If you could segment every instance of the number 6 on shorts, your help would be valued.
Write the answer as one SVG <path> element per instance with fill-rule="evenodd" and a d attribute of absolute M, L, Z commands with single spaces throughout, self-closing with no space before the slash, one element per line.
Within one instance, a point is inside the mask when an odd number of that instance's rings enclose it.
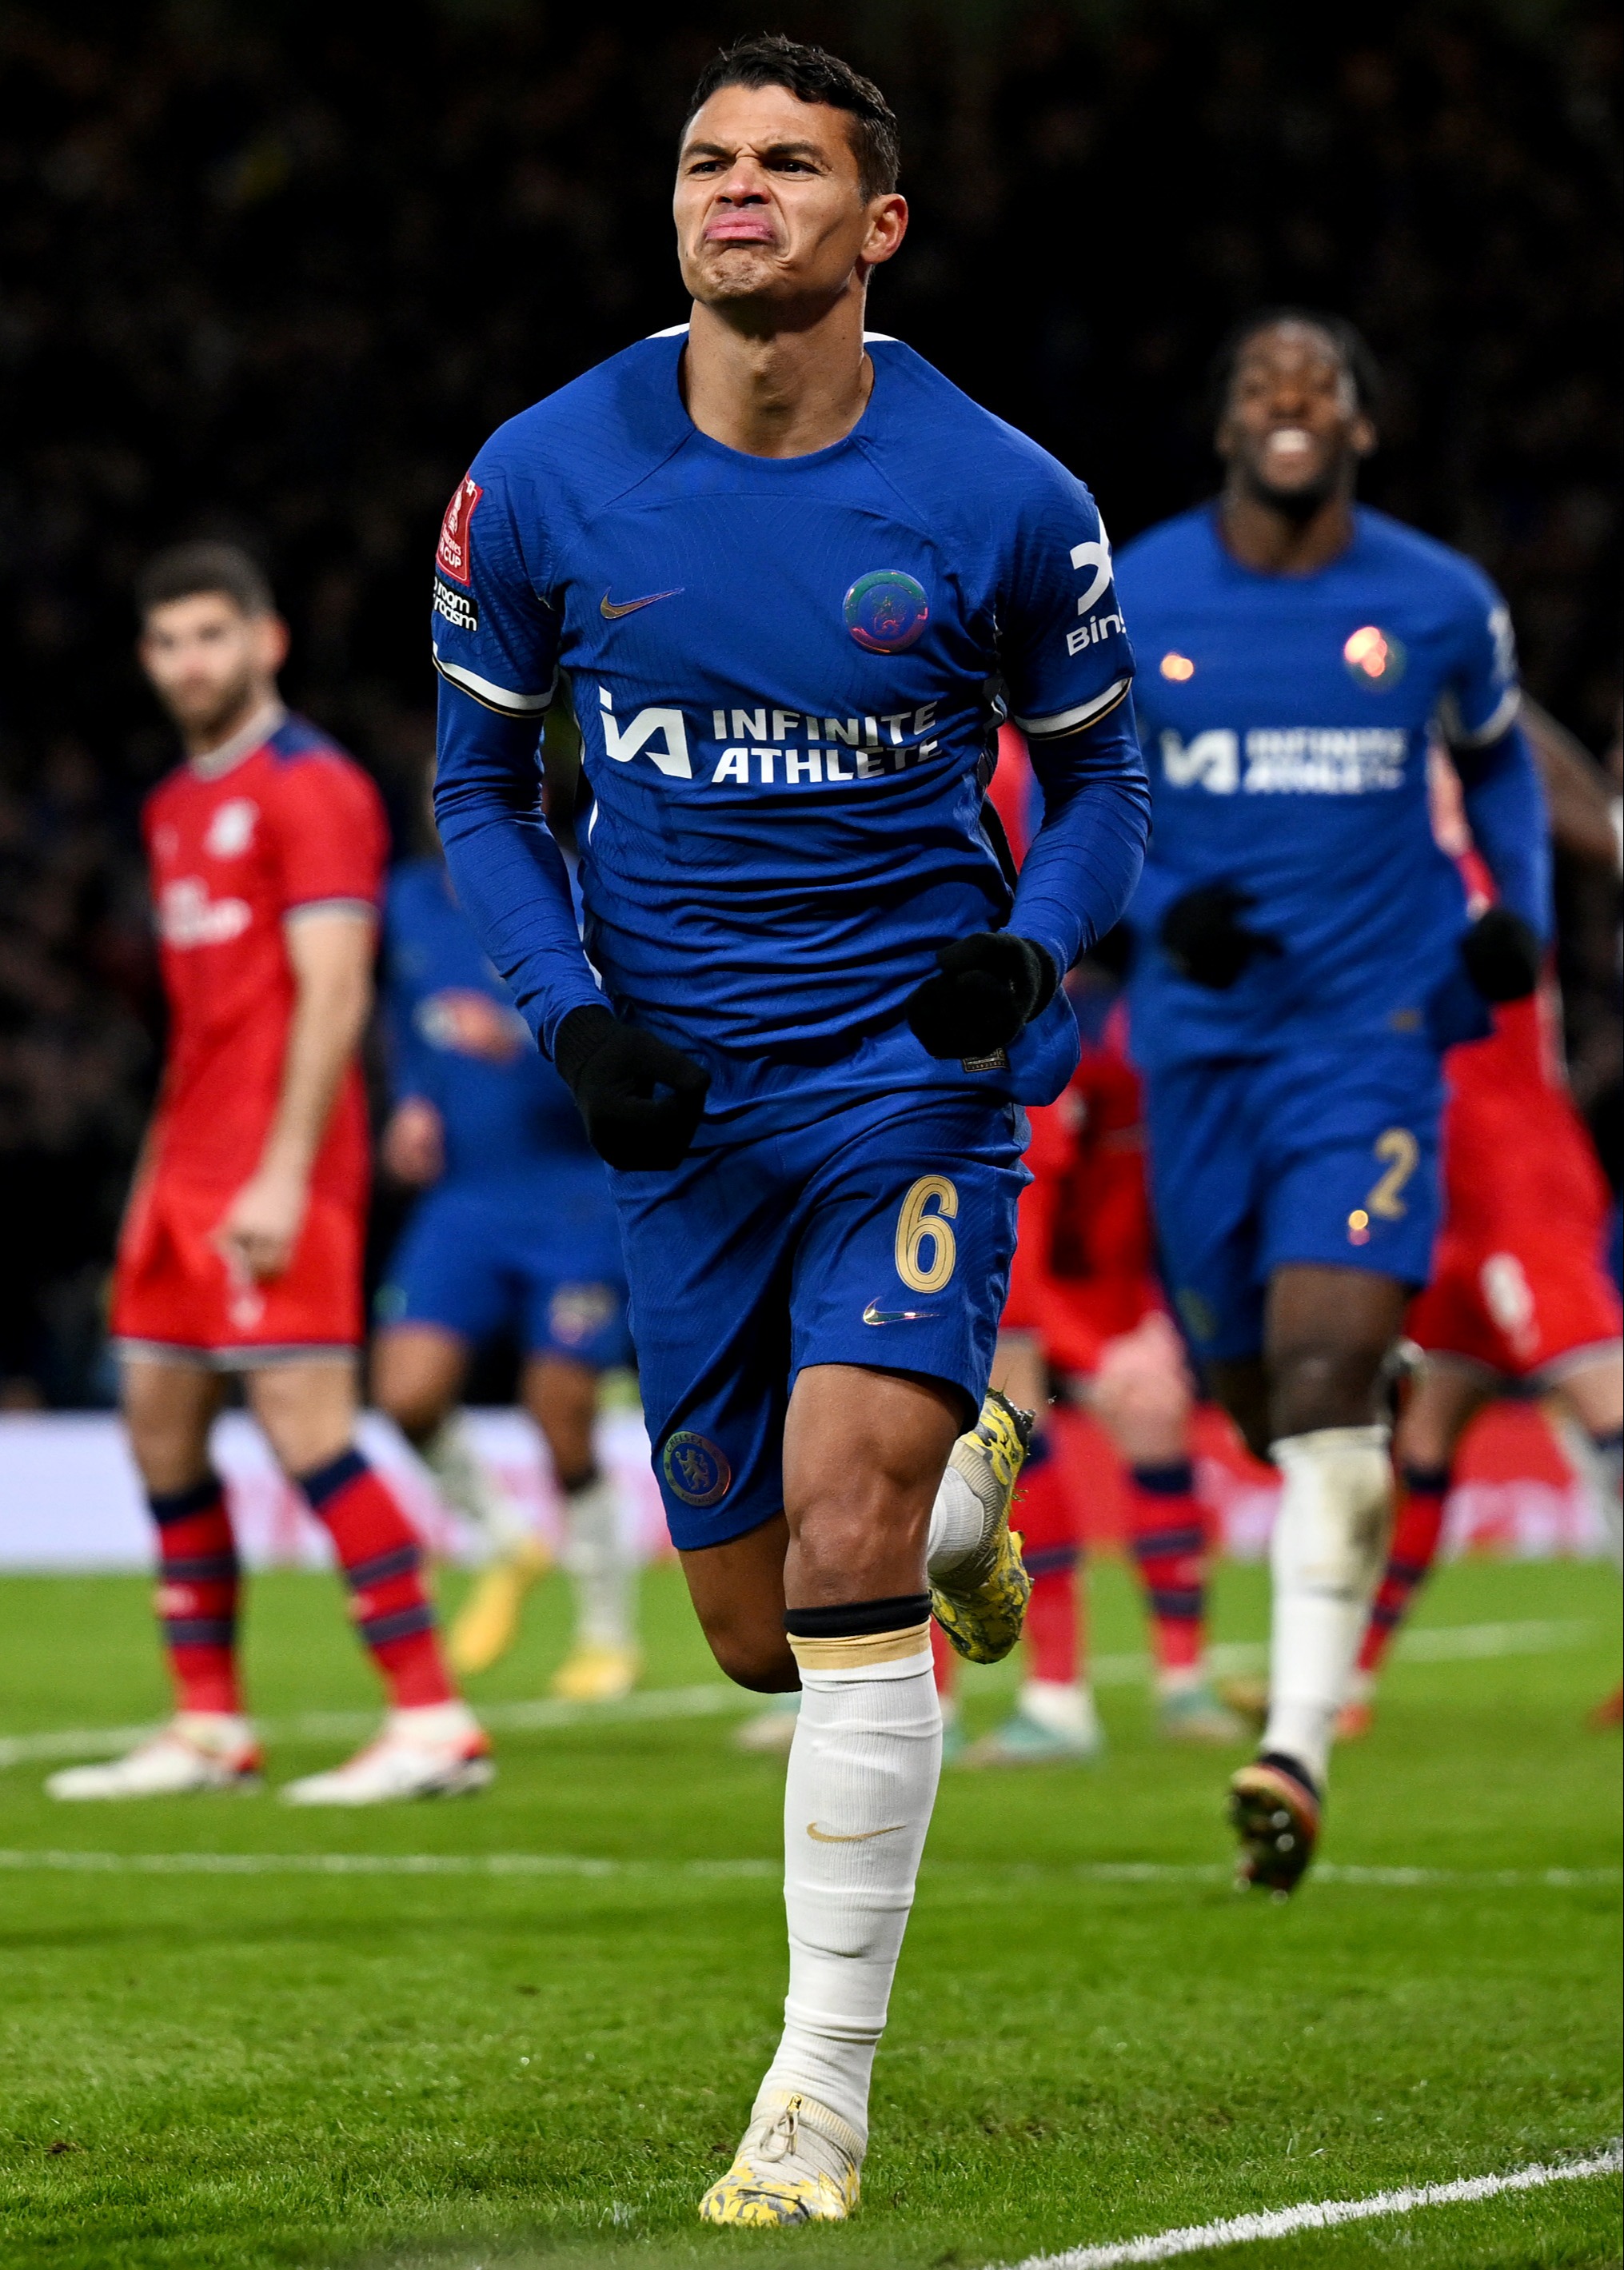
<path fill-rule="evenodd" d="M 894 1240 L 894 1262 L 901 1280 L 912 1290 L 925 1294 L 939 1291 L 952 1279 L 956 1263 L 956 1241 L 949 1221 L 959 1212 L 959 1197 L 954 1183 L 941 1174 L 921 1176 L 910 1187 L 900 1210 Z M 928 1266 L 923 1265 L 922 1250 L 928 1241 L 931 1255 Z M 926 1211 L 934 1203 L 937 1211 Z"/>

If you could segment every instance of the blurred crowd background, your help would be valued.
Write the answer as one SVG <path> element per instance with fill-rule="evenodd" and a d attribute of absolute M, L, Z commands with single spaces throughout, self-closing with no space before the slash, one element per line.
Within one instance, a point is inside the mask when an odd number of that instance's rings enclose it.
<path fill-rule="evenodd" d="M 89 5 L 0 5 L 0 560 L 6 582 L 0 760 L 0 1404 L 73 1406 L 111 1399 L 100 1322 L 108 1258 L 162 1041 L 136 815 L 176 751 L 133 667 L 130 581 L 149 549 L 186 534 L 241 538 L 265 556 L 295 634 L 285 692 L 374 768 L 410 849 L 434 710 L 426 616 L 428 559 L 444 498 L 492 426 L 626 342 L 685 315 L 671 249 L 670 168 L 688 88 L 716 44 L 764 24 L 833 45 L 879 78 L 901 115 L 913 230 L 905 256 L 877 282 L 871 314 L 1088 478 L 1117 542 L 1211 489 L 1205 367 L 1226 324 L 1260 300 L 1300 300 L 1346 312 L 1368 331 L 1390 380 L 1370 499 L 1473 554 L 1509 597 L 1531 689 L 1615 772 L 1618 762 L 1617 18 L 1601 7 L 1411 4 L 1320 11 L 1250 0 L 1116 0 L 1116 4 L 671 5 L 656 22 L 522 0 L 412 0 L 385 11 L 257 0 Z M 1618 1181 L 1617 894 L 1575 869 L 1561 876 L 1564 974 L 1575 1084 Z"/>

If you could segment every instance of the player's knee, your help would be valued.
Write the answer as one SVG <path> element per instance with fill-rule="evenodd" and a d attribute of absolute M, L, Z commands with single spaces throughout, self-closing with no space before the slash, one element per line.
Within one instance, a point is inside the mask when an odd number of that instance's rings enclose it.
<path fill-rule="evenodd" d="M 420 1446 L 432 1436 L 446 1417 L 448 1407 L 443 1398 L 408 1382 L 392 1383 L 385 1376 L 374 1383 L 374 1397 L 378 1409 L 391 1421 L 414 1447 Z"/>
<path fill-rule="evenodd" d="M 1378 1385 L 1387 1344 L 1338 1344 L 1328 1339 L 1301 1343 L 1272 1354 L 1269 1366 L 1269 1424 L 1274 1439 L 1332 1428 L 1368 1424 L 1376 1415 Z"/>
<path fill-rule="evenodd" d="M 706 1637 L 716 1663 L 730 1680 L 750 1691 L 771 1694 L 797 1691 L 799 1685 L 798 1670 L 783 1631 L 740 1621 L 705 1625 Z"/>

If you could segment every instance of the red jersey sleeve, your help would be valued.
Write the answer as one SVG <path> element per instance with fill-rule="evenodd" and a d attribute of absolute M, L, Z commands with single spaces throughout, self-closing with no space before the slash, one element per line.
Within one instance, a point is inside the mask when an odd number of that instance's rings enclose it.
<path fill-rule="evenodd" d="M 285 760 L 280 771 L 274 818 L 283 911 L 330 902 L 376 908 L 380 901 L 388 847 L 387 822 L 381 796 L 367 775 L 351 760 L 333 751 L 312 751 Z"/>

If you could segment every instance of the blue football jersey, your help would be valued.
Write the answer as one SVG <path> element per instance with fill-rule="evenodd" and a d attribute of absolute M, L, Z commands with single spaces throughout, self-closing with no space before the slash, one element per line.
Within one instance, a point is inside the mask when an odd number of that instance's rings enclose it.
<path fill-rule="evenodd" d="M 560 1160 L 597 1165 L 572 1096 L 543 1057 L 454 894 L 444 863 L 432 857 L 404 863 L 392 871 L 388 886 L 384 928 L 385 1001 L 393 1094 L 422 1098 L 434 1106 L 443 1124 L 446 1162 L 441 1185 L 541 1181 Z"/>
<path fill-rule="evenodd" d="M 1098 514 L 1086 488 L 1037 446 L 975 404 L 902 344 L 875 337 L 871 402 L 848 438 L 812 455 L 775 460 L 736 452 L 697 431 L 680 396 L 681 330 L 639 343 L 508 423 L 481 451 L 449 508 L 436 562 L 434 656 L 443 680 L 437 812 L 459 892 L 544 1047 L 568 1011 L 603 997 L 560 915 L 557 858 L 535 810 L 535 728 L 567 671 L 594 802 L 579 866 L 590 961 L 619 1015 L 661 1031 L 713 1069 L 713 1108 L 751 1062 L 827 1062 L 866 1037 L 896 1028 L 894 1079 L 945 1077 L 899 1020 L 941 944 L 1005 924 L 1045 945 L 1061 968 L 1116 919 L 1138 871 L 1147 800 L 1127 696 L 1133 664 Z M 990 748 L 1005 701 L 1030 739 L 1048 812 L 1014 901 L 980 820 Z M 1041 1094 L 1068 1077 L 1075 1030 L 1059 994 L 989 1077 Z"/>
<path fill-rule="evenodd" d="M 1501 743 L 1514 724 L 1518 697 L 1510 618 L 1488 578 L 1464 556 L 1375 510 L 1357 508 L 1353 545 L 1323 571 L 1301 576 L 1259 574 L 1239 564 L 1223 546 L 1213 507 L 1168 521 L 1123 548 L 1118 575 L 1141 657 L 1137 712 L 1154 797 L 1152 848 L 1129 917 L 1137 942 L 1131 994 L 1136 1055 L 1147 1065 L 1386 1032 L 1431 1034 L 1440 1043 L 1487 1028 L 1484 1011 L 1467 986 L 1457 948 L 1468 918 L 1460 875 L 1435 842 L 1429 819 L 1427 754 L 1435 734 L 1458 752 L 1472 806 L 1471 752 Z M 1179 977 L 1156 941 L 1168 904 L 1193 886 L 1225 879 L 1256 896 L 1244 924 L 1279 941 L 1280 955 L 1257 957 L 1231 990 L 1218 993 Z M 1537 783 L 1519 731 L 1504 762 L 1527 827 L 1540 832 Z M 1518 876 L 1496 874 L 1511 902 L 1542 927 L 1537 843 Z M 1487 810 L 1479 845 L 1495 864 Z"/>

